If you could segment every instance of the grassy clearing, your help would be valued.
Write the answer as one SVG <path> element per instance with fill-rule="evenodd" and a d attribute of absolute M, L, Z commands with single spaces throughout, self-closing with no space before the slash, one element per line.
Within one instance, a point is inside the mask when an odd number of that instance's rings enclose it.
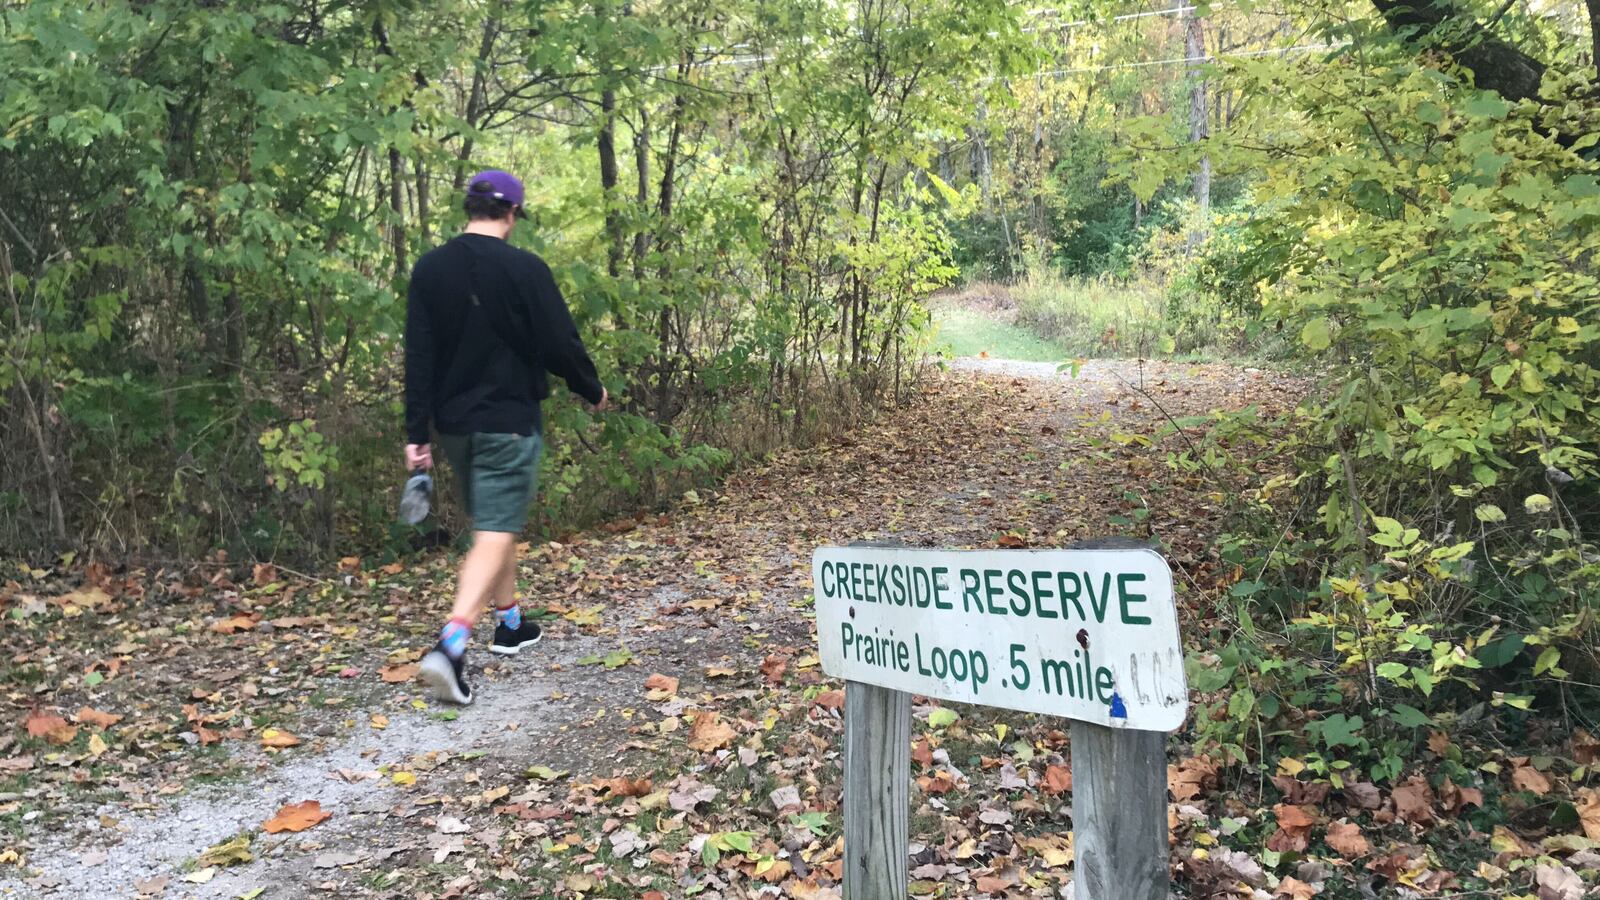
<path fill-rule="evenodd" d="M 1058 342 L 1043 338 L 1025 328 L 1006 322 L 989 313 L 957 304 L 949 304 L 934 310 L 937 328 L 936 345 L 946 347 L 955 357 L 987 357 L 1039 362 L 1063 362 L 1074 355 Z"/>

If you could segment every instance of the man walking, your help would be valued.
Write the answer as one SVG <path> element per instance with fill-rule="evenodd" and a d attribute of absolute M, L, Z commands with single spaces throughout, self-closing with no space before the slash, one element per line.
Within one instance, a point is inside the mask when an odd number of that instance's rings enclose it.
<path fill-rule="evenodd" d="M 515 598 L 516 544 L 534 495 L 543 439 L 540 403 L 549 393 L 545 374 L 552 371 L 597 410 L 605 408 L 608 398 L 550 270 L 538 256 L 508 245 L 507 238 L 523 214 L 524 185 L 505 171 L 488 170 L 472 177 L 463 205 L 469 221 L 464 233 L 422 256 L 414 266 L 409 289 L 405 345 L 406 464 L 411 470 L 432 468 L 430 423 L 457 477 L 473 527 L 473 543 L 459 570 L 454 606 L 436 645 L 422 659 L 419 676 L 438 700 L 464 705 L 473 701 L 463 662 L 473 625 L 491 599 L 497 611 L 491 652 L 512 655 L 540 640 L 539 625 L 523 619 Z"/>

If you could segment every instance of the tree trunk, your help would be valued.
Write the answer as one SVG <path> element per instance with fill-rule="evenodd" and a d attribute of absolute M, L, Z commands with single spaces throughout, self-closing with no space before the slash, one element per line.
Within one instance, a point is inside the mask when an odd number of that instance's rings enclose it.
<path fill-rule="evenodd" d="M 601 98 L 601 122 L 597 141 L 604 212 L 605 230 L 608 240 L 607 254 L 609 275 L 614 279 L 619 278 L 624 252 L 624 240 L 619 212 L 616 207 L 615 190 L 619 179 L 615 148 L 615 119 L 616 99 L 615 90 L 608 86 L 603 90 Z"/>
<path fill-rule="evenodd" d="M 1190 141 L 1202 145 L 1209 135 L 1209 105 L 1207 101 L 1207 85 L 1201 70 L 1206 56 L 1202 19 L 1193 8 L 1184 13 L 1186 29 L 1185 55 L 1189 69 Z M 1208 154 L 1202 153 L 1193 180 L 1193 193 L 1196 206 L 1196 226 L 1190 230 L 1188 242 L 1191 251 L 1203 240 L 1208 229 L 1211 185 L 1211 163 Z"/>
<path fill-rule="evenodd" d="M 1473 72 L 1475 84 L 1480 88 L 1494 91 L 1509 100 L 1537 99 L 1546 65 L 1478 26 L 1471 10 L 1446 0 L 1372 0 L 1374 6 L 1392 31 L 1409 43 L 1421 47 L 1439 46 L 1451 53 L 1457 61 Z M 1588 0 L 1592 17 L 1596 0 Z M 1462 36 L 1458 40 L 1445 34 Z"/>

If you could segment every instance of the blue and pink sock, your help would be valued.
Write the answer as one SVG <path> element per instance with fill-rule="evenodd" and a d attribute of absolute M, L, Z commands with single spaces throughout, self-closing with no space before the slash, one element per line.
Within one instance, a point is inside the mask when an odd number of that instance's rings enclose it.
<path fill-rule="evenodd" d="M 458 618 L 452 618 L 442 629 L 440 635 L 440 644 L 445 653 L 452 659 L 459 659 L 466 650 L 471 631 L 471 622 Z"/>
<path fill-rule="evenodd" d="M 520 628 L 523 621 L 519 604 L 514 603 L 508 607 L 496 609 L 496 618 L 498 623 L 510 630 L 514 631 Z"/>

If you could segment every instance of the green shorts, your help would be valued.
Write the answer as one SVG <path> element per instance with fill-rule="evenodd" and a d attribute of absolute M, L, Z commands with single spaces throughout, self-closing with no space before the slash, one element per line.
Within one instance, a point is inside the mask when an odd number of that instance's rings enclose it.
<path fill-rule="evenodd" d="M 478 531 L 520 533 L 526 521 L 528 510 L 536 495 L 539 463 L 542 453 L 542 438 L 537 432 L 531 435 L 500 433 L 475 433 L 467 435 L 440 434 L 439 443 L 456 475 L 473 528 Z"/>

